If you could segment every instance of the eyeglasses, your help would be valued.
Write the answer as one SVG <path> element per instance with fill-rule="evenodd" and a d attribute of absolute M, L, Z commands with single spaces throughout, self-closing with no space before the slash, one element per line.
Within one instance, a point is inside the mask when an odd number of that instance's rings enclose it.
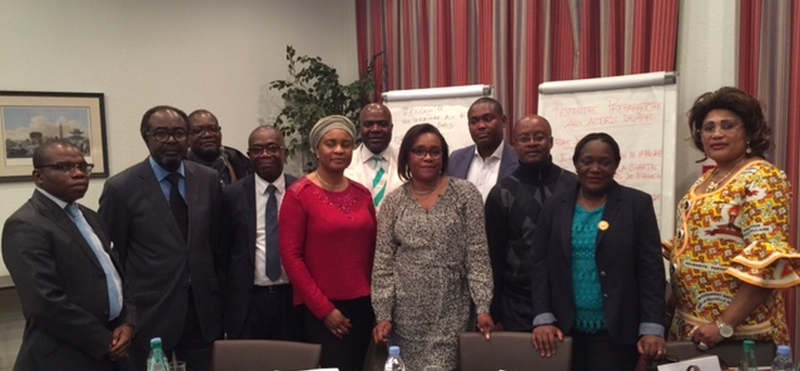
<path fill-rule="evenodd" d="M 152 137 L 158 142 L 165 143 L 169 140 L 170 136 L 174 138 L 175 140 L 180 142 L 186 140 L 188 136 L 188 132 L 183 129 L 176 129 L 172 131 L 169 131 L 165 129 L 158 129 L 151 133 L 147 131 L 146 135 Z"/>
<path fill-rule="evenodd" d="M 361 123 L 362 128 L 371 129 L 375 127 L 376 126 L 382 129 L 390 128 L 391 124 L 389 121 L 365 121 Z"/>
<path fill-rule="evenodd" d="M 262 155 L 265 151 L 269 154 L 275 156 L 273 155 L 278 155 L 286 148 L 281 146 L 272 144 L 274 145 L 260 146 L 254 146 L 250 147 L 247 151 L 250 156 L 256 157 Z"/>
<path fill-rule="evenodd" d="M 217 134 L 221 132 L 221 127 L 219 126 L 213 126 L 215 127 L 199 128 L 192 128 L 190 133 L 194 136 L 201 136 L 207 133 L 210 134 Z"/>
<path fill-rule="evenodd" d="M 441 149 L 437 148 L 430 149 L 430 150 L 418 147 L 411 149 L 411 154 L 418 158 L 424 158 L 427 154 L 433 159 L 437 159 L 441 157 L 442 153 Z"/>
<path fill-rule="evenodd" d="M 516 138 L 516 142 L 523 144 L 525 144 L 533 142 L 541 143 L 547 141 L 550 137 L 546 135 L 542 134 L 538 134 L 533 136 L 523 135 L 519 136 Z"/>
<path fill-rule="evenodd" d="M 60 163 L 41 165 L 37 167 L 37 169 L 46 168 L 50 168 L 65 175 L 69 175 L 76 169 L 87 175 L 91 173 L 91 172 L 95 165 L 84 162 L 80 163 L 65 163 Z"/>
<path fill-rule="evenodd" d="M 735 121 L 723 121 L 718 125 L 712 122 L 703 123 L 701 127 L 698 131 L 704 136 L 713 136 L 716 131 L 720 130 L 724 133 L 730 133 L 737 129 L 742 123 Z"/>

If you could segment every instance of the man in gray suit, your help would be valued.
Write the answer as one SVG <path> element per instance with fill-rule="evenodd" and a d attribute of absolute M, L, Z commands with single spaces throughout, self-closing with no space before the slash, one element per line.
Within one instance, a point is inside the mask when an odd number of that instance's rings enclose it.
<path fill-rule="evenodd" d="M 140 131 L 151 155 L 144 161 L 125 170 L 107 181 L 100 199 L 100 214 L 106 222 L 128 277 L 132 294 L 139 310 L 138 335 L 134 342 L 128 368 L 136 371 L 144 369 L 151 337 L 161 336 L 166 354 L 175 353 L 179 359 L 185 360 L 189 371 L 209 370 L 212 343 L 222 335 L 220 289 L 215 262 L 217 256 L 221 207 L 221 190 L 217 173 L 212 169 L 184 160 L 188 145 L 188 118 L 182 110 L 168 106 L 158 106 L 150 109 L 143 115 Z"/>
<path fill-rule="evenodd" d="M 126 358 L 134 330 L 135 312 L 132 301 L 122 284 L 121 270 L 101 220 L 95 212 L 76 203 L 87 191 L 92 164 L 87 164 L 79 149 L 72 143 L 62 138 L 41 144 L 33 153 L 33 179 L 37 187 L 31 198 L 6 220 L 2 235 L 3 257 L 19 295 L 26 322 L 21 346 L 14 369 L 19 371 L 82 370 L 113 370 L 115 361 Z"/>
<path fill-rule="evenodd" d="M 249 136 L 248 154 L 256 172 L 224 188 L 223 193 L 224 206 L 223 229 L 228 291 L 224 306 L 225 329 L 228 339 L 265 339 L 298 341 L 304 338 L 302 316 L 293 304 L 292 288 L 280 262 L 278 235 L 278 211 L 288 188 L 296 181 L 295 177 L 284 173 L 284 163 L 287 153 L 283 136 L 276 128 L 269 126 L 259 126 Z"/>
<path fill-rule="evenodd" d="M 455 151 L 450 155 L 447 172 L 449 176 L 466 179 L 475 184 L 481 193 L 485 202 L 490 191 L 495 184 L 512 173 L 518 166 L 518 158 L 516 152 L 503 139 L 507 119 L 503 112 L 502 105 L 495 99 L 488 97 L 482 97 L 473 102 L 468 111 L 468 124 L 471 137 L 475 144 Z"/>

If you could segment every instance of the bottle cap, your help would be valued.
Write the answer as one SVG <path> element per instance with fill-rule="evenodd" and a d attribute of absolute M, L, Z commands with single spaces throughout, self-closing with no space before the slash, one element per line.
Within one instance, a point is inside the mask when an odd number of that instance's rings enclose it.
<path fill-rule="evenodd" d="M 160 337 L 155 337 L 150 340 L 150 342 L 151 348 L 158 347 L 162 347 L 162 341 Z"/>
<path fill-rule="evenodd" d="M 390 356 L 399 356 L 400 354 L 400 347 L 398 346 L 392 346 L 389 348 L 389 352 Z"/>
<path fill-rule="evenodd" d="M 755 345 L 754 341 L 750 340 L 744 340 L 743 343 L 743 347 L 745 351 L 749 350 L 753 350 L 755 349 Z"/>
<path fill-rule="evenodd" d="M 789 356 L 791 352 L 791 350 L 789 346 L 785 345 L 779 345 L 777 349 L 777 354 L 781 355 L 782 356 Z"/>

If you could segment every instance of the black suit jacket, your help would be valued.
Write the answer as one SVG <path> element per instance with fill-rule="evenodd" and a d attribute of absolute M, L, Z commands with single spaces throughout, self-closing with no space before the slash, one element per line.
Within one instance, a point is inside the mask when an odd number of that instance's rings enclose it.
<path fill-rule="evenodd" d="M 14 370 L 112 370 L 113 366 L 107 355 L 111 342 L 113 329 L 124 323 L 136 325 L 135 310 L 131 298 L 123 286 L 123 308 L 118 318 L 109 323 L 109 301 L 105 273 L 93 250 L 65 211 L 42 193 L 35 191 L 32 198 L 6 220 L 2 234 L 3 257 L 20 297 L 26 325 Z M 122 273 L 102 222 L 95 212 L 81 206 L 83 214 L 108 253 L 121 277 Z"/>
<path fill-rule="evenodd" d="M 638 341 L 640 323 L 663 324 L 665 311 L 665 274 L 661 255 L 660 238 L 652 198 L 646 193 L 614 183 L 609 191 L 602 219 L 608 223 L 608 228 L 597 233 L 596 262 L 604 299 L 605 325 L 614 341 L 621 344 L 633 344 Z M 532 279 L 534 316 L 549 312 L 555 315 L 558 327 L 566 334 L 571 330 L 575 319 L 575 311 L 571 257 L 572 244 L 571 231 L 578 190 L 577 186 L 547 200 L 538 220 L 533 242 L 533 272 Z"/>
<path fill-rule="evenodd" d="M 249 309 L 253 294 L 255 257 L 256 221 L 255 175 L 249 175 L 244 178 L 228 186 L 223 189 L 223 235 L 224 261 L 227 278 L 225 288 L 224 319 L 224 328 L 229 338 L 240 338 L 241 331 Z M 298 179 L 289 174 L 284 175 L 287 189 Z"/>
<path fill-rule="evenodd" d="M 110 235 L 116 246 L 127 275 L 134 301 L 139 309 L 139 324 L 134 344 L 136 352 L 148 352 L 150 337 L 161 336 L 165 350 L 175 347 L 181 337 L 186 316 L 188 293 L 187 287 L 191 287 L 203 336 L 206 341 L 213 341 L 222 333 L 220 289 L 215 262 L 218 249 L 221 207 L 221 188 L 215 170 L 185 160 L 186 194 L 189 218 L 188 229 L 188 242 L 184 240 L 148 160 L 146 160 L 110 178 L 106 183 L 100 198 L 99 213 L 108 225 Z M 134 358 L 142 353 L 133 353 Z"/>

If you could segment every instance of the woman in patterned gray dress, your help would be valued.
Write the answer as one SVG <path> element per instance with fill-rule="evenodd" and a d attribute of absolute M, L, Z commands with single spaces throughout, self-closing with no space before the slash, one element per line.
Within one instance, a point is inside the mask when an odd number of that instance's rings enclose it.
<path fill-rule="evenodd" d="M 473 304 L 477 311 L 477 327 L 488 339 L 494 325 L 489 313 L 492 291 L 492 276 L 485 231 L 482 197 L 476 187 L 467 181 L 445 176 L 448 157 L 447 142 L 435 127 L 429 124 L 419 124 L 409 129 L 401 144 L 398 162 L 399 176 L 407 182 L 385 199 L 378 217 L 378 235 L 372 282 L 372 300 L 377 322 L 373 335 L 376 344 L 388 342 L 401 347 L 402 355 L 408 371 L 422 371 L 426 366 L 435 365 L 447 370 L 458 370 L 458 337 L 461 332 L 470 331 L 476 327 L 470 323 L 470 309 Z"/>

